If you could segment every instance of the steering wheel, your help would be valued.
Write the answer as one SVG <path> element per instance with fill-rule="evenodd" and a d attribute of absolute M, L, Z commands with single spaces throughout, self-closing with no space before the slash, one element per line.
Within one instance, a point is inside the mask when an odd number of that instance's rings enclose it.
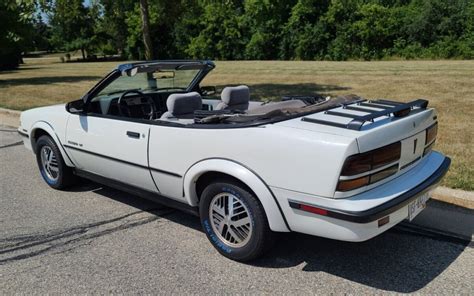
<path fill-rule="evenodd" d="M 119 115 L 122 116 L 131 117 L 129 106 L 125 101 L 127 99 L 126 95 L 133 93 L 137 94 L 140 96 L 142 103 L 144 98 L 145 99 L 147 104 L 150 106 L 150 110 L 151 111 L 147 112 L 142 108 L 143 114 L 147 116 L 149 120 L 152 120 L 156 111 L 156 107 L 154 102 L 152 98 L 143 94 L 141 91 L 137 90 L 128 90 L 123 93 L 119 98 L 117 102 Z M 127 113 L 126 115 L 124 114 L 123 109 L 125 109 Z"/>

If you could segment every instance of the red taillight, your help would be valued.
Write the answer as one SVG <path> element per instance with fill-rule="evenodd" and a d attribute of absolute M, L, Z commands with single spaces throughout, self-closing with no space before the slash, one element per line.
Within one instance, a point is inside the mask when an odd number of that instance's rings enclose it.
<path fill-rule="evenodd" d="M 435 141 L 437 136 L 438 128 L 438 123 L 433 124 L 433 125 L 426 129 L 425 144 L 426 145 L 424 149 L 423 156 L 424 156 L 431 152 L 432 149 L 435 143 Z"/>
<path fill-rule="evenodd" d="M 401 155 L 401 142 L 397 142 L 365 153 L 364 153 L 351 156 L 346 160 L 342 169 L 341 176 L 345 177 L 349 177 L 369 172 L 398 161 Z M 343 178 L 339 181 L 336 191 L 350 191 L 376 182 L 395 174 L 398 170 L 398 164 L 394 164 L 394 165 L 372 174 L 367 174 L 363 177 L 351 179 Z"/>
<path fill-rule="evenodd" d="M 345 162 L 342 171 L 341 175 L 348 176 L 355 175 L 371 170 L 372 156 L 373 155 L 367 154 L 360 154 L 358 155 L 350 156 Z"/>
<path fill-rule="evenodd" d="M 341 174 L 341 175 L 346 176 L 350 176 L 360 174 L 383 166 L 399 160 L 401 153 L 401 142 L 397 142 L 368 152 L 351 156 L 345 161 Z"/>
<path fill-rule="evenodd" d="M 401 142 L 399 142 L 374 150 L 373 153 L 372 169 L 375 169 L 399 160 L 401 155 Z"/>
<path fill-rule="evenodd" d="M 426 130 L 426 137 L 425 144 L 427 145 L 432 143 L 436 139 L 438 130 L 438 125 L 436 122 L 435 124 L 431 126 L 427 129 Z"/>

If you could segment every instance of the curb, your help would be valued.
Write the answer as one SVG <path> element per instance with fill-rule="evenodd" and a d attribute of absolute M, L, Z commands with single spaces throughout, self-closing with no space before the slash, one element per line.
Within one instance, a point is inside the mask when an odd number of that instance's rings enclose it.
<path fill-rule="evenodd" d="M 458 206 L 463 208 L 474 209 L 474 192 L 470 191 L 466 191 L 444 187 L 440 187 L 442 186 L 436 188 L 432 195 L 433 199 Z M 19 123 L 19 118 L 21 111 L 14 110 L 2 108 L 0 108 L 0 124 L 13 127 L 18 129 Z"/>
<path fill-rule="evenodd" d="M 447 203 L 456 205 L 465 208 L 473 210 L 474 208 L 474 192 L 470 191 L 466 191 L 444 187 L 440 186 L 435 189 L 432 196 L 433 199 Z"/>
<path fill-rule="evenodd" d="M 18 128 L 18 127 L 20 123 L 20 117 L 21 111 L 14 110 L 2 108 L 0 108 L 0 124 L 3 125 Z"/>
<path fill-rule="evenodd" d="M 401 223 L 420 229 L 416 232 L 427 232 L 435 235 L 435 237 L 440 235 L 444 237 L 459 240 L 459 239 L 472 244 L 474 240 L 474 212 L 473 210 L 460 207 L 434 199 L 431 199 L 428 203 L 426 208 L 412 221 L 405 221 Z"/>
<path fill-rule="evenodd" d="M 19 116 L 22 111 L 15 110 L 3 108 L 0 108 L 0 114 L 6 114 L 14 116 Z"/>

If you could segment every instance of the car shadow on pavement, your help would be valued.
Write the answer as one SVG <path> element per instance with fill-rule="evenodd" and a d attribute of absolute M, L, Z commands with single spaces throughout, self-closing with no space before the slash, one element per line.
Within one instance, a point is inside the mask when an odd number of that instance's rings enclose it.
<path fill-rule="evenodd" d="M 302 270 L 308 272 L 323 272 L 378 289 L 402 293 L 415 292 L 424 287 L 432 281 L 446 269 L 463 251 L 468 243 L 456 243 L 435 239 L 405 231 L 399 227 L 395 227 L 385 233 L 366 242 L 352 243 L 321 238 L 295 233 L 281 234 L 276 246 L 263 258 L 253 263 L 256 266 L 271 268 L 283 268 L 296 266 L 303 264 Z"/>
<path fill-rule="evenodd" d="M 381 290 L 403 293 L 415 292 L 426 286 L 444 271 L 463 251 L 469 243 L 452 242 L 425 236 L 404 230 L 400 227 L 396 227 L 366 242 L 354 243 L 326 239 L 297 233 L 279 233 L 274 247 L 261 258 L 248 264 L 257 267 L 280 269 L 302 266 L 301 270 L 305 272 L 324 272 L 354 282 Z M 90 182 L 74 187 L 70 191 L 92 191 L 103 196 L 156 215 L 165 207 L 151 201 L 136 197 L 127 193 Z M 202 232 L 201 226 L 198 218 L 188 214 L 175 210 L 162 218 Z"/>
<path fill-rule="evenodd" d="M 104 197 L 108 198 L 146 212 L 165 218 L 170 221 L 178 223 L 184 226 L 189 227 L 202 232 L 199 218 L 192 215 L 162 205 L 157 202 L 135 196 L 131 194 L 87 180 L 81 180 L 81 184 L 68 188 L 68 191 L 75 192 L 93 192 Z M 166 218 L 161 214 L 165 208 L 170 211 L 166 211 Z"/>

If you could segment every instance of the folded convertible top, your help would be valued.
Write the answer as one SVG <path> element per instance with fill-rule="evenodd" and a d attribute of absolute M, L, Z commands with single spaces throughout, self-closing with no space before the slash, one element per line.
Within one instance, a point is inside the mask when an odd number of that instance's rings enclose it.
<path fill-rule="evenodd" d="M 300 114 L 302 115 L 306 114 L 315 113 L 330 109 L 335 107 L 357 102 L 362 100 L 361 98 L 355 95 L 348 95 L 346 96 L 341 96 L 330 98 L 325 101 L 311 105 L 307 105 L 301 101 L 297 100 L 289 101 L 284 101 L 272 104 L 264 105 L 248 111 L 247 113 L 241 114 L 221 114 L 223 113 L 208 116 L 203 118 L 195 118 L 196 123 L 204 124 L 219 123 L 244 123 L 269 119 L 286 116 L 292 116 Z"/>

